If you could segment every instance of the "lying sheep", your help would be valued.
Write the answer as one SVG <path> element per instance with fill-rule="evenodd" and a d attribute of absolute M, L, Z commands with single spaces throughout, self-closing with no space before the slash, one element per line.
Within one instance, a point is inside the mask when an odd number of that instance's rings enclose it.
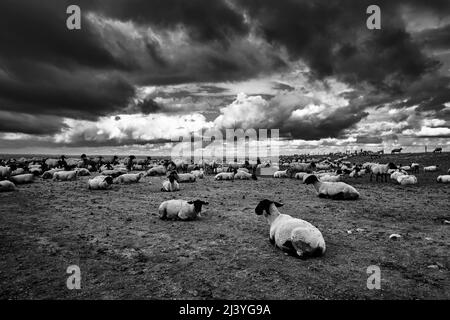
<path fill-rule="evenodd" d="M 113 178 L 110 176 L 100 175 L 88 180 L 88 189 L 93 190 L 103 190 L 110 189 L 112 186 L 113 182 Z"/>
<path fill-rule="evenodd" d="M 251 174 L 247 172 L 239 170 L 238 170 L 234 177 L 234 179 L 243 180 L 251 180 L 249 179 L 257 180 L 257 177 L 255 173 Z"/>
<path fill-rule="evenodd" d="M 146 176 L 151 176 L 166 175 L 167 171 L 166 167 L 162 165 L 161 165 L 154 167 L 150 169 L 146 172 Z"/>
<path fill-rule="evenodd" d="M 168 179 L 169 180 L 164 181 L 162 185 L 161 191 L 166 192 L 180 191 L 180 187 L 178 181 L 178 173 L 175 171 L 173 171 L 169 174 Z"/>
<path fill-rule="evenodd" d="M 6 166 L 0 166 L 0 178 L 8 178 L 11 174 L 11 168 Z"/>
<path fill-rule="evenodd" d="M 308 175 L 308 173 L 304 172 L 297 172 L 295 175 L 295 179 L 298 179 L 303 180 L 304 176 Z"/>
<path fill-rule="evenodd" d="M 354 200 L 358 199 L 360 195 L 357 190 L 353 187 L 345 183 L 341 182 L 322 182 L 314 175 L 309 175 L 304 177 L 304 184 L 313 184 L 313 185 L 317 192 L 319 197 L 325 197 L 337 200 Z"/>
<path fill-rule="evenodd" d="M 139 173 L 133 174 L 123 174 L 114 179 L 114 183 L 117 184 L 125 184 L 138 183 L 140 180 L 144 175 L 143 171 Z"/>
<path fill-rule="evenodd" d="M 441 175 L 437 177 L 437 182 L 440 183 L 450 183 L 450 175 Z"/>
<path fill-rule="evenodd" d="M 423 168 L 424 170 L 424 172 L 435 172 L 439 170 L 439 165 L 436 165 L 432 166 L 428 166 Z"/>
<path fill-rule="evenodd" d="M 249 173 L 249 169 L 245 168 L 241 168 L 237 169 L 238 173 L 240 171 L 244 172 Z"/>
<path fill-rule="evenodd" d="M 57 168 L 56 169 L 52 169 L 44 172 L 41 177 L 41 178 L 45 179 L 49 179 L 53 178 L 54 173 L 56 172 L 63 171 L 63 169 Z"/>
<path fill-rule="evenodd" d="M 416 176 L 412 175 L 401 175 L 397 177 L 397 182 L 401 185 L 408 185 L 417 184 L 418 181 Z"/>
<path fill-rule="evenodd" d="M 304 220 L 295 218 L 289 215 L 280 213 L 277 208 L 283 206 L 283 204 L 266 199 L 263 199 L 254 210 L 257 215 L 264 215 L 270 226 L 269 238 L 271 243 L 287 253 L 295 255 L 302 258 L 310 256 L 319 256 L 324 254 L 326 250 L 325 241 L 320 231 L 310 223 Z"/>
<path fill-rule="evenodd" d="M 278 171 L 274 172 L 273 177 L 276 178 L 286 178 L 288 177 L 287 172 L 287 170 L 283 170 L 285 171 Z"/>
<path fill-rule="evenodd" d="M 53 174 L 53 181 L 73 181 L 77 179 L 77 170 L 73 170 L 75 171 L 58 171 Z"/>
<path fill-rule="evenodd" d="M 11 174 L 11 176 L 21 175 L 25 173 L 25 169 L 23 168 L 17 168 L 17 169 L 12 171 Z"/>
<path fill-rule="evenodd" d="M 394 171 L 390 176 L 390 179 L 393 180 L 397 181 L 397 178 L 401 176 L 407 175 L 408 174 L 404 171 L 400 170 L 398 170 Z"/>
<path fill-rule="evenodd" d="M 327 175 L 324 175 L 319 178 L 321 182 L 337 182 L 341 181 L 342 177 L 341 175 L 325 174 Z"/>
<path fill-rule="evenodd" d="M 12 182 L 17 185 L 18 184 L 23 184 L 30 183 L 34 182 L 34 177 L 36 177 L 32 174 L 22 174 L 20 175 L 12 176 L 8 179 Z"/>
<path fill-rule="evenodd" d="M 185 220 L 192 220 L 200 216 L 202 205 L 208 205 L 208 203 L 200 200 L 190 201 L 172 199 L 174 200 L 163 201 L 159 207 L 159 215 L 160 219 Z"/>
<path fill-rule="evenodd" d="M 90 176 L 91 174 L 89 170 L 85 168 L 81 168 L 76 170 L 78 171 L 77 175 L 80 176 Z"/>
<path fill-rule="evenodd" d="M 2 181 L 0 181 L 0 192 L 16 191 L 16 187 L 14 183 L 10 181 L 6 180 Z"/>
<path fill-rule="evenodd" d="M 233 172 L 222 172 L 217 174 L 214 179 L 217 180 L 234 180 L 234 177 L 237 172 L 237 171 L 235 168 Z"/>
<path fill-rule="evenodd" d="M 191 182 L 195 182 L 196 180 L 196 176 L 194 174 L 190 173 L 184 173 L 182 174 L 178 174 L 179 180 L 177 180 L 181 183 Z"/>
<path fill-rule="evenodd" d="M 195 170 L 191 171 L 191 175 L 192 173 L 196 178 L 203 179 L 204 177 L 204 173 L 203 169 L 199 169 L 201 170 Z"/>

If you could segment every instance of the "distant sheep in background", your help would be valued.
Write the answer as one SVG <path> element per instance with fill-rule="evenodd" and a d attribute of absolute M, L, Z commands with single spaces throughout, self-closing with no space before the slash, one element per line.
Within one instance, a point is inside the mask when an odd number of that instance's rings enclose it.
<path fill-rule="evenodd" d="M 435 172 L 439 170 L 439 165 L 434 165 L 432 166 L 428 166 L 423 168 L 424 170 L 424 172 Z"/>

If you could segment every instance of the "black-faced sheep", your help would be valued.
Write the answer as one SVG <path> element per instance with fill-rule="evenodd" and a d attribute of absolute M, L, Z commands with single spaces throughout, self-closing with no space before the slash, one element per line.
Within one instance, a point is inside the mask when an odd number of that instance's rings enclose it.
<path fill-rule="evenodd" d="M 270 225 L 269 238 L 272 244 L 284 251 L 293 255 L 304 258 L 310 256 L 319 256 L 324 254 L 326 250 L 325 241 L 320 231 L 310 223 L 304 220 L 293 217 L 289 215 L 280 213 L 277 208 L 283 206 L 283 204 L 266 199 L 263 199 L 254 210 L 257 215 L 264 215 Z"/>
<path fill-rule="evenodd" d="M 162 186 L 161 191 L 166 192 L 180 191 L 180 187 L 178 181 L 178 174 L 176 171 L 172 171 L 169 175 L 167 180 L 162 183 Z"/>
<path fill-rule="evenodd" d="M 198 199 L 194 201 L 178 200 L 174 199 L 162 202 L 159 208 L 159 217 L 164 220 L 164 219 L 181 220 L 192 220 L 197 218 L 200 214 L 202 209 L 202 205 L 208 205 L 208 202 L 203 201 Z"/>
<path fill-rule="evenodd" d="M 100 175 L 88 180 L 88 189 L 93 190 L 106 190 L 111 188 L 113 183 L 113 177 L 109 176 Z"/>
<path fill-rule="evenodd" d="M 313 184 L 313 185 L 317 192 L 319 197 L 323 197 L 338 200 L 354 200 L 358 199 L 360 195 L 358 191 L 353 187 L 343 182 L 322 182 L 314 175 L 304 176 L 304 184 Z"/>

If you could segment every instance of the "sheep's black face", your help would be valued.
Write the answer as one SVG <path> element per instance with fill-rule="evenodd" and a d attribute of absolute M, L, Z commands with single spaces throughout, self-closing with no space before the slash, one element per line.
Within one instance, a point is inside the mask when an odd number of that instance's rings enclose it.
<path fill-rule="evenodd" d="M 309 175 L 304 181 L 304 184 L 312 184 L 318 181 L 318 180 L 317 176 L 313 175 Z"/>
<path fill-rule="evenodd" d="M 272 201 L 267 199 L 263 199 L 265 200 L 260 201 L 258 205 L 257 205 L 255 209 L 255 213 L 258 215 L 262 215 L 265 210 L 267 214 L 270 214 L 270 206 L 272 203 L 275 204 L 276 207 L 280 207 L 284 205 L 283 204 L 278 202 Z"/>
<path fill-rule="evenodd" d="M 208 205 L 208 202 L 207 202 L 200 200 L 196 199 L 198 200 L 192 201 L 187 202 L 190 204 L 194 204 L 194 208 L 195 212 L 201 212 L 202 206 L 203 205 Z"/>
<path fill-rule="evenodd" d="M 388 168 L 391 169 L 397 169 L 397 166 L 393 163 L 391 161 L 388 165 Z"/>
<path fill-rule="evenodd" d="M 255 173 L 252 174 L 252 179 L 255 180 L 257 180 L 257 177 Z"/>
<path fill-rule="evenodd" d="M 105 179 L 105 181 L 109 184 L 113 184 L 113 178 L 111 176 L 107 176 Z"/>

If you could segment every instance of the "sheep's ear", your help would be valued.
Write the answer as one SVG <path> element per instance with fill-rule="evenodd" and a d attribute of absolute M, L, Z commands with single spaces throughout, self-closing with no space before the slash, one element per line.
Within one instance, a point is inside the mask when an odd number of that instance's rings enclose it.
<path fill-rule="evenodd" d="M 282 203 L 276 202 L 274 200 L 273 204 L 274 203 L 276 207 L 281 207 L 285 204 Z"/>

